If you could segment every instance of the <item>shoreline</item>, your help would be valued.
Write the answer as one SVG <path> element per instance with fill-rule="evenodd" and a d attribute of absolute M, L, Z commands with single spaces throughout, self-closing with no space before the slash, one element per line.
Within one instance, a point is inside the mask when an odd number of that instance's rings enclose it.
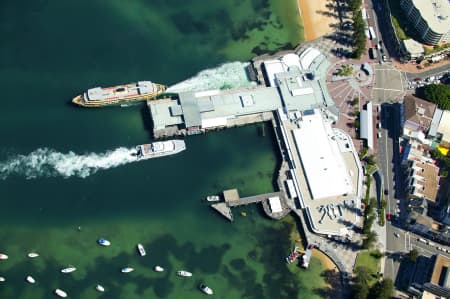
<path fill-rule="evenodd" d="M 305 42 L 313 40 L 325 35 L 334 31 L 330 25 L 336 21 L 333 17 L 327 16 L 323 13 L 329 10 L 326 6 L 327 3 L 326 0 L 316 0 L 313 2 L 309 2 L 306 0 L 297 0 L 297 4 L 300 16 L 304 31 L 304 36 Z"/>
<path fill-rule="evenodd" d="M 320 260 L 321 264 L 322 263 L 326 270 L 336 270 L 338 273 L 339 271 L 336 265 L 332 260 L 331 258 L 330 258 L 320 250 L 314 249 L 312 252 L 312 256 Z"/>

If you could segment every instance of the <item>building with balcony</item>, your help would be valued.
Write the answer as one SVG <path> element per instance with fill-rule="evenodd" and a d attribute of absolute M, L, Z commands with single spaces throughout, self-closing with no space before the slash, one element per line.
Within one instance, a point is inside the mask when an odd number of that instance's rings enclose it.
<path fill-rule="evenodd" d="M 403 107 L 402 111 L 404 115 L 402 117 L 404 121 L 403 126 L 403 135 L 406 137 L 419 140 L 423 143 L 425 142 L 425 137 L 429 130 L 433 119 L 434 114 L 436 110 L 436 105 L 432 103 L 418 98 L 411 95 L 409 95 L 404 98 Z"/>
<path fill-rule="evenodd" d="M 409 161 L 405 173 L 406 178 L 405 182 L 407 195 L 409 199 L 408 209 L 413 210 L 420 209 L 421 205 L 424 209 L 435 207 L 438 205 L 439 178 L 439 168 L 435 165 L 431 163 L 423 161 L 419 159 L 416 159 Z"/>
<path fill-rule="evenodd" d="M 405 14 L 409 21 L 416 30 L 422 42 L 431 45 L 436 45 L 441 43 L 450 41 L 450 2 L 447 0 L 401 0 L 400 4 Z"/>

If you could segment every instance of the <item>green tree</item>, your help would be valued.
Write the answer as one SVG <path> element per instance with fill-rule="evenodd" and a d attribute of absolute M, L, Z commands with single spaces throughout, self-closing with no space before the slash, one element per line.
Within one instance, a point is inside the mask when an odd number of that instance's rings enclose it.
<path fill-rule="evenodd" d="M 348 6 L 351 11 L 355 12 L 359 10 L 360 10 L 362 3 L 362 1 L 360 0 L 348 0 Z"/>
<path fill-rule="evenodd" d="M 422 91 L 419 95 L 426 100 L 436 104 L 441 109 L 446 110 L 450 110 L 450 86 L 449 86 L 442 84 L 432 84 L 425 86 Z"/>
<path fill-rule="evenodd" d="M 361 284 L 359 283 L 355 283 L 353 286 L 352 298 L 355 299 L 367 299 L 369 294 L 369 289 L 368 285 Z"/>
<path fill-rule="evenodd" d="M 370 289 L 369 298 L 378 299 L 388 299 L 392 296 L 394 288 L 394 285 L 392 280 L 388 278 L 386 278 L 379 282 L 378 282 Z"/>
<path fill-rule="evenodd" d="M 358 266 L 354 271 L 355 275 L 354 282 L 363 284 L 368 285 L 369 282 L 371 277 L 371 271 L 368 267 L 364 266 Z"/>
<path fill-rule="evenodd" d="M 377 236 L 376 232 L 372 231 L 371 231 L 366 234 L 366 238 L 363 241 L 362 248 L 365 249 L 370 249 L 377 240 Z"/>
<path fill-rule="evenodd" d="M 416 249 L 412 249 L 408 254 L 409 260 L 414 263 L 416 262 L 419 254 L 417 250 Z"/>

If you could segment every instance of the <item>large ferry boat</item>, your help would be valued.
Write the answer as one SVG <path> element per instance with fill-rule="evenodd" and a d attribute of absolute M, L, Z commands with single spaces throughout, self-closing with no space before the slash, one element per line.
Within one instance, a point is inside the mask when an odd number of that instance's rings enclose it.
<path fill-rule="evenodd" d="M 140 82 L 103 88 L 101 87 L 95 87 L 82 94 L 75 97 L 72 102 L 78 105 L 88 107 L 99 107 L 111 105 L 119 105 L 137 101 L 146 100 L 157 96 L 166 90 L 166 86 L 148 81 L 138 81 Z"/>
<path fill-rule="evenodd" d="M 174 140 L 164 141 L 160 141 L 149 144 L 145 144 L 136 146 L 136 152 L 132 154 L 137 157 L 138 160 L 143 159 L 147 159 L 175 154 L 185 150 L 186 148 L 185 142 L 183 140 L 175 139 Z"/>

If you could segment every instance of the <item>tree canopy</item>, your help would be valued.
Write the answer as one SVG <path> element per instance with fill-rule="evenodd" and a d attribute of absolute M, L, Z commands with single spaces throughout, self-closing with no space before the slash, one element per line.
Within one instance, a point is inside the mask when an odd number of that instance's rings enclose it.
<path fill-rule="evenodd" d="M 393 293 L 394 287 L 393 281 L 390 279 L 384 279 L 381 281 L 376 283 L 370 290 L 369 298 L 378 299 L 389 299 Z"/>
<path fill-rule="evenodd" d="M 421 94 L 419 95 L 426 100 L 436 104 L 441 109 L 446 110 L 450 110 L 450 87 L 446 85 L 442 84 L 433 84 L 423 87 Z"/>

